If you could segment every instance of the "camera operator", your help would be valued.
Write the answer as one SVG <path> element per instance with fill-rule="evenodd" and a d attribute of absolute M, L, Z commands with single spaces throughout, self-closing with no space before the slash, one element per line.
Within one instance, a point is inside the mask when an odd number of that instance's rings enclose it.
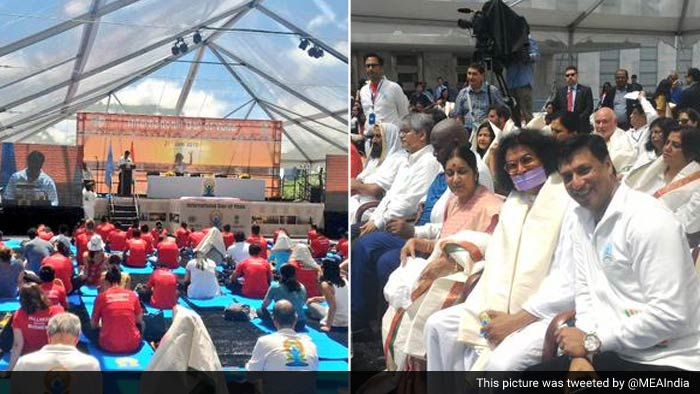
<path fill-rule="evenodd" d="M 528 37 L 528 44 L 520 51 L 519 56 L 511 61 L 507 68 L 506 77 L 506 82 L 512 95 L 518 104 L 522 115 L 520 119 L 524 119 L 527 124 L 532 118 L 533 105 L 532 94 L 532 87 L 534 84 L 534 63 L 539 59 L 540 55 L 539 48 L 536 42 L 532 37 Z"/>
<path fill-rule="evenodd" d="M 477 129 L 479 124 L 483 123 L 488 118 L 488 111 L 491 106 L 497 104 L 503 105 L 504 103 L 501 93 L 498 88 L 485 82 L 485 68 L 483 64 L 479 63 L 473 63 L 468 66 L 467 77 L 468 86 L 460 91 L 455 101 L 455 109 L 450 113 L 450 117 L 456 118 L 462 121 L 468 134 Z"/>

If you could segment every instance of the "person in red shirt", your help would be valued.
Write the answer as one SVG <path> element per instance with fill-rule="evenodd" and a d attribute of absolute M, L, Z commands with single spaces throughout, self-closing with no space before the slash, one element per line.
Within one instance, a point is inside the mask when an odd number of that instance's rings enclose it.
<path fill-rule="evenodd" d="M 260 234 L 260 226 L 256 224 L 251 226 L 251 231 L 252 235 L 246 240 L 250 245 L 254 244 L 259 246 L 261 250 L 260 257 L 267 260 L 268 254 L 267 240 Z"/>
<path fill-rule="evenodd" d="M 109 247 L 110 252 L 123 252 L 128 248 L 127 239 L 127 233 L 120 229 L 114 229 L 110 234 L 108 239 Z"/>
<path fill-rule="evenodd" d="M 181 227 L 176 230 L 175 234 L 177 246 L 180 248 L 184 248 L 189 246 L 189 237 L 190 231 L 186 222 L 181 222 Z"/>
<path fill-rule="evenodd" d="M 316 225 L 311 223 L 309 231 L 307 233 L 307 244 L 311 244 L 311 240 L 312 241 L 317 238 L 318 234 L 318 230 Z"/>
<path fill-rule="evenodd" d="M 76 243 L 78 262 L 82 261 L 87 251 L 87 245 L 90 240 L 95 233 L 95 224 L 93 220 L 88 220 L 85 224 L 85 231 L 76 237 Z"/>
<path fill-rule="evenodd" d="M 29 353 L 39 350 L 48 343 L 48 337 L 46 328 L 49 320 L 52 316 L 64 312 L 64 309 L 59 305 L 51 305 L 46 296 L 38 285 L 33 283 L 23 285 L 20 289 L 20 309 L 15 312 L 12 323 L 13 333 L 14 337 L 10 359 L 9 370 L 13 369 L 20 356 Z"/>
<path fill-rule="evenodd" d="M 154 307 L 160 309 L 172 309 L 175 304 L 176 306 L 178 299 L 178 292 L 177 287 L 178 283 L 177 278 L 166 266 L 159 262 L 159 268 L 155 270 L 151 276 L 147 285 L 152 290 L 151 305 Z"/>
<path fill-rule="evenodd" d="M 162 222 L 158 221 L 155 223 L 155 227 L 151 230 L 151 234 L 153 237 L 153 246 L 155 249 L 160 242 L 161 238 L 164 239 L 168 236 L 168 234 L 167 230 L 162 228 Z"/>
<path fill-rule="evenodd" d="M 171 269 L 175 269 L 179 267 L 180 252 L 174 238 L 170 237 L 165 237 L 158 245 L 157 250 L 158 258 L 158 262 Z"/>
<path fill-rule="evenodd" d="M 73 236 L 76 240 L 78 236 L 86 231 L 85 227 L 86 221 L 84 218 L 82 220 L 81 218 L 78 224 L 75 228 L 73 232 Z"/>
<path fill-rule="evenodd" d="M 84 261 L 81 267 L 80 278 L 85 285 L 95 287 L 100 285 L 101 283 L 102 274 L 107 270 L 108 264 L 108 258 L 104 252 L 104 244 L 99 235 L 95 234 L 88 244 L 88 250 L 84 258 Z"/>
<path fill-rule="evenodd" d="M 97 296 L 91 323 L 95 329 L 99 329 L 99 346 L 106 351 L 114 353 L 133 353 L 139 349 L 142 343 L 142 337 L 139 327 L 143 322 L 143 312 L 138 297 L 135 292 L 120 287 L 121 273 L 118 266 L 112 265 L 105 276 L 105 283 L 107 290 Z"/>
<path fill-rule="evenodd" d="M 147 260 L 146 252 L 147 248 L 147 243 L 141 237 L 141 232 L 138 228 L 133 231 L 133 239 L 128 240 L 127 257 L 125 264 L 131 267 L 142 268 L 146 266 Z"/>
<path fill-rule="evenodd" d="M 251 244 L 249 250 L 250 258 L 244 261 L 237 266 L 235 271 L 231 278 L 231 284 L 235 286 L 239 283 L 238 278 L 243 278 L 242 294 L 246 297 L 260 299 L 264 298 L 272 280 L 272 268 L 269 262 L 265 259 L 261 257 L 261 250 L 259 246 L 255 244 Z"/>
<path fill-rule="evenodd" d="M 222 235 L 225 247 L 227 249 L 233 244 L 235 243 L 235 238 L 234 233 L 231 232 L 231 228 L 230 224 L 227 224 L 223 226 L 223 230 Z"/>
<path fill-rule="evenodd" d="M 96 232 L 101 236 L 103 240 L 107 242 L 112 231 L 114 231 L 116 228 L 113 224 L 109 222 L 106 216 L 102 216 L 101 218 L 101 222 L 96 228 Z"/>
<path fill-rule="evenodd" d="M 345 259 L 349 258 L 349 254 L 348 252 L 349 248 L 348 235 L 346 231 L 343 236 L 339 241 L 336 247 L 338 253 Z"/>
<path fill-rule="evenodd" d="M 189 242 L 188 246 L 193 249 L 196 248 L 206 235 L 206 233 L 202 231 L 195 231 L 193 228 L 193 231 L 189 233 Z"/>
<path fill-rule="evenodd" d="M 311 242 L 310 247 L 312 251 L 312 256 L 315 258 L 322 258 L 326 256 L 330 249 L 330 240 L 323 235 L 321 230 L 317 230 L 317 235 Z"/>
<path fill-rule="evenodd" d="M 40 269 L 38 275 L 42 282 L 40 287 L 50 302 L 50 305 L 61 305 L 64 309 L 68 309 L 66 290 L 61 280 L 56 278 L 54 270 L 51 266 L 45 265 Z"/>
<path fill-rule="evenodd" d="M 132 223 L 132 224 L 127 230 L 127 239 L 129 240 L 133 238 L 134 236 L 134 232 L 135 230 L 139 230 L 139 223 L 137 220 Z"/>
<path fill-rule="evenodd" d="M 53 269 L 55 277 L 61 280 L 64 286 L 66 294 L 70 294 L 73 290 L 72 280 L 74 271 L 72 262 L 69 256 L 70 251 L 63 242 L 56 242 L 55 245 L 56 251 L 52 255 L 45 258 L 41 263 L 42 267 L 47 266 Z"/>
<path fill-rule="evenodd" d="M 141 239 L 145 241 L 146 243 L 146 251 L 147 255 L 149 255 L 153 254 L 155 248 L 154 246 L 154 242 L 152 234 L 149 232 L 149 228 L 148 225 L 145 224 L 140 227 L 141 234 Z"/>

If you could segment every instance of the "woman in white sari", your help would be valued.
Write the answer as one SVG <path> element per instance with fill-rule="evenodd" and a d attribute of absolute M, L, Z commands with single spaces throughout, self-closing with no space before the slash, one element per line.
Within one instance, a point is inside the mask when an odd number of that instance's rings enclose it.
<path fill-rule="evenodd" d="M 650 194 L 662 201 L 674 214 L 684 227 L 692 247 L 698 245 L 700 232 L 700 129 L 693 127 L 679 127 L 669 133 L 662 155 L 642 171 L 631 175 L 624 181 L 632 188 Z"/>
<path fill-rule="evenodd" d="M 351 196 L 349 200 L 349 215 L 353 224 L 355 213 L 360 206 L 365 203 L 379 200 L 377 193 L 382 194 L 390 189 L 400 164 L 407 158 L 407 152 L 402 148 L 398 127 L 390 123 L 380 123 L 373 128 L 372 144 L 366 150 L 370 159 L 361 173 L 351 183 Z"/>

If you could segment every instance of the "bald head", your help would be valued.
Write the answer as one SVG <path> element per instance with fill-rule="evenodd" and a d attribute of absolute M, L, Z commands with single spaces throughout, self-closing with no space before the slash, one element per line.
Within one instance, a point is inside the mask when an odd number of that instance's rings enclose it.
<path fill-rule="evenodd" d="M 287 300 L 280 300 L 275 303 L 273 314 L 273 320 L 275 325 L 277 329 L 289 328 L 293 328 L 297 320 L 297 316 L 293 304 Z"/>
<path fill-rule="evenodd" d="M 435 156 L 444 168 L 453 147 L 459 146 L 468 142 L 467 135 L 462 124 L 454 118 L 449 118 L 441 121 L 436 125 L 434 127 L 431 134 L 430 142 L 433 147 Z"/>
<path fill-rule="evenodd" d="M 603 107 L 595 113 L 595 129 L 596 133 L 601 135 L 607 143 L 617 127 L 617 119 L 613 110 L 607 107 Z"/>

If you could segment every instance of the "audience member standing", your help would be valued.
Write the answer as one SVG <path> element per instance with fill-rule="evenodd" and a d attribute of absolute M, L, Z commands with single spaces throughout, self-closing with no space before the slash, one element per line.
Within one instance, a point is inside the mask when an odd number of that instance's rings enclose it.
<path fill-rule="evenodd" d="M 364 63 L 369 82 L 360 89 L 360 99 L 366 119 L 365 130 L 371 129 L 375 125 L 381 123 L 391 123 L 399 125 L 402 118 L 408 113 L 409 103 L 407 98 L 402 89 L 398 84 L 387 79 L 384 75 L 384 60 L 378 55 L 374 53 L 369 53 L 364 56 Z"/>
<path fill-rule="evenodd" d="M 566 86 L 557 91 L 554 101 L 554 107 L 557 112 L 570 112 L 574 113 L 578 116 L 580 131 L 587 132 L 591 130 L 590 116 L 593 112 L 593 101 L 591 88 L 587 86 L 578 83 L 578 72 L 576 66 L 570 65 L 565 69 Z M 609 93 L 606 97 L 610 97 Z"/>
<path fill-rule="evenodd" d="M 606 98 L 601 107 L 611 108 L 614 112 L 617 119 L 617 124 L 621 129 L 626 130 L 630 128 L 630 118 L 635 100 L 626 99 L 625 95 L 630 92 L 634 91 L 630 85 L 628 85 L 628 72 L 624 69 L 618 69 L 615 74 L 615 87 Z"/>

